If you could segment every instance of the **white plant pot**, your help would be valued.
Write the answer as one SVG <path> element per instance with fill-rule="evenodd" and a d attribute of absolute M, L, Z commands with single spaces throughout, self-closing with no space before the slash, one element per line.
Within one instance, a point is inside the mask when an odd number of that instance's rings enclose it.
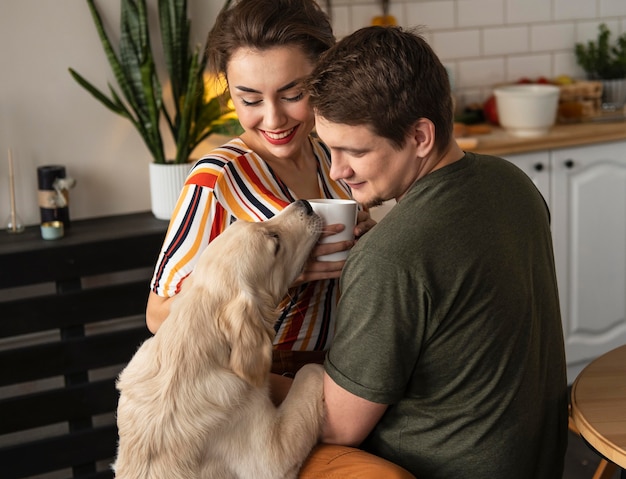
<path fill-rule="evenodd" d="M 166 220 L 170 219 L 175 207 L 178 197 L 190 170 L 193 165 L 191 163 L 181 164 L 162 164 L 150 163 L 149 167 L 151 202 L 152 212 L 157 219 Z"/>

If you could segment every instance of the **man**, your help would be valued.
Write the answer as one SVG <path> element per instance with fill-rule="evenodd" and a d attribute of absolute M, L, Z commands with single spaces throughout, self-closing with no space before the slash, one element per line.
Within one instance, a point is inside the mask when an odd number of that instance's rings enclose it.
<path fill-rule="evenodd" d="M 446 70 L 423 38 L 399 28 L 367 27 L 343 39 L 323 56 L 308 84 L 318 134 L 332 152 L 331 178 L 347 182 L 355 199 L 370 208 L 394 197 L 398 203 L 352 250 L 343 271 L 336 334 L 326 360 L 324 390 L 327 416 L 322 442 L 357 447 L 404 467 L 418 478 L 463 478 L 552 479 L 561 477 L 567 440 L 567 390 L 563 338 L 547 205 L 533 183 L 522 171 L 503 159 L 463 152 L 453 139 L 451 94 Z M 332 477 L 316 475 L 307 462 L 300 477 Z"/>

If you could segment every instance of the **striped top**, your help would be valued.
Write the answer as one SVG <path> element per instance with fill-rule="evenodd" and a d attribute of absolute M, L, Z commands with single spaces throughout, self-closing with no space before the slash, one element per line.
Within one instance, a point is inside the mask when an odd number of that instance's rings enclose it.
<path fill-rule="evenodd" d="M 267 164 L 239 138 L 235 138 L 199 160 L 190 171 L 172 216 L 151 283 L 151 290 L 160 296 L 169 297 L 178 293 L 185 278 L 190 274 L 207 244 L 237 219 L 252 221 L 262 221 L 272 217 L 297 198 L 281 181 Z M 326 350 L 329 346 L 334 328 L 335 309 L 338 298 L 338 282 L 334 280 L 323 280 L 303 284 L 291 289 L 281 305 L 275 328 L 277 333 L 274 342 L 275 348 L 283 350 Z M 350 198 L 349 188 L 342 182 L 336 182 L 330 179 L 330 152 L 317 138 L 309 137 L 316 158 L 320 198 Z"/>

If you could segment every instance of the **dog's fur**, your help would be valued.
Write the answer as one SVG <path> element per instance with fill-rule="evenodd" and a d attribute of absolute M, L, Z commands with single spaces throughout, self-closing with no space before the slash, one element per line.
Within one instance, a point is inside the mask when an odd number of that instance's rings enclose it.
<path fill-rule="evenodd" d="M 277 306 L 300 271 L 321 231 L 321 220 L 305 201 L 297 201 L 270 220 L 257 223 L 238 221 L 231 225 L 206 248 L 192 274 L 185 280 L 182 290 L 173 302 L 170 314 L 155 336 L 144 342 L 120 376 L 117 384 L 120 394 L 117 416 L 119 435 L 118 456 L 113 467 L 118 479 L 159 479 L 228 478 L 257 479 L 295 478 L 301 464 L 317 441 L 323 418 L 322 368 L 318 365 L 306 365 L 296 376 L 286 400 L 277 408 L 271 403 L 268 386 Z"/>

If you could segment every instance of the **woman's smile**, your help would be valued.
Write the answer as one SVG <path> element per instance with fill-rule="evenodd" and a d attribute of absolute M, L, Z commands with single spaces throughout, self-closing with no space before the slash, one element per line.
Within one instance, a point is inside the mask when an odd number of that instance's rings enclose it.
<path fill-rule="evenodd" d="M 274 145 L 281 145 L 289 143 L 294 137 L 300 125 L 299 125 L 292 128 L 278 132 L 273 132 L 262 130 L 258 130 L 266 137 L 267 141 Z"/>

